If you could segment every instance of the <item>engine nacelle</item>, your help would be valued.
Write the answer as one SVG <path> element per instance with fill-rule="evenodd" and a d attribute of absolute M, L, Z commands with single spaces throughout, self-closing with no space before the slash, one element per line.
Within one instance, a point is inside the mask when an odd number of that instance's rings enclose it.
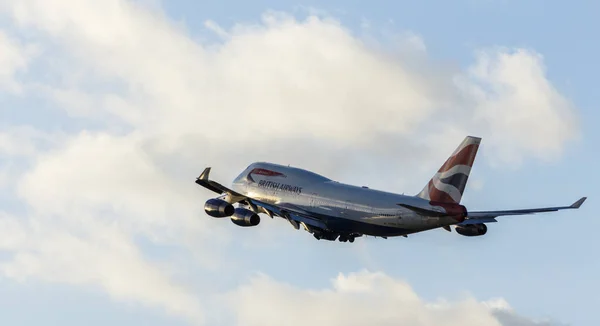
<path fill-rule="evenodd" d="M 245 227 L 258 225 L 260 223 L 260 219 L 259 215 L 247 209 L 241 208 L 236 208 L 234 213 L 231 217 L 231 221 L 236 225 Z"/>
<path fill-rule="evenodd" d="M 214 198 L 208 200 L 205 204 L 204 209 L 207 214 L 213 217 L 219 218 L 231 216 L 233 215 L 235 211 L 233 205 L 221 199 Z"/>
<path fill-rule="evenodd" d="M 456 226 L 455 231 L 461 235 L 466 236 L 478 236 L 485 235 L 487 232 L 487 227 L 485 224 L 481 223 L 482 224 L 476 224 L 460 226 Z"/>

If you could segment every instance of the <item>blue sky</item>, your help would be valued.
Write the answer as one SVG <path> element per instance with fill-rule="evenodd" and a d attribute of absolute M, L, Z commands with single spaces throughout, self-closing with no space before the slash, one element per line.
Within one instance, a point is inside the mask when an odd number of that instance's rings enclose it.
<path fill-rule="evenodd" d="M 501 298 L 511 306 L 510 314 L 525 318 L 523 325 L 538 325 L 531 320 L 548 319 L 550 324 L 597 325 L 600 320 L 594 313 L 600 264 L 596 258 L 598 219 L 594 217 L 598 130 L 596 79 L 600 46 L 596 41 L 598 2 L 528 1 L 390 2 L 337 1 L 314 3 L 279 1 L 164 2 L 111 0 L 103 4 L 62 0 L 52 4 L 30 0 L 0 3 L 0 63 L 12 69 L 0 70 L 0 227 L 0 322 L 7 325 L 72 324 L 158 325 L 231 324 L 248 325 L 280 324 L 291 305 L 300 310 L 328 306 L 332 314 L 353 311 L 369 321 L 362 309 L 398 315 L 390 321 L 418 325 L 440 324 L 439 310 L 414 306 L 430 324 L 408 318 L 413 293 L 424 302 L 448 301 L 447 321 L 467 322 L 451 314 L 484 316 L 479 325 L 494 325 L 485 304 Z M 253 160 L 271 160 L 308 168 L 343 181 L 396 192 L 417 193 L 467 132 L 484 138 L 463 202 L 471 211 L 569 204 L 582 196 L 590 197 L 581 210 L 499 219 L 482 238 L 468 238 L 438 230 L 398 239 L 361 238 L 351 245 L 318 241 L 284 221 L 265 218 L 258 228 L 241 229 L 227 221 L 211 219 L 202 212 L 202 204 L 210 195 L 191 181 L 206 166 L 213 165 L 213 177 L 226 184 Z M 372 303 L 356 301 L 339 288 L 353 272 L 368 289 Z M 260 20 L 269 9 L 293 15 L 271 25 Z M 389 293 L 368 282 L 373 278 L 403 289 Z M 206 27 L 206 20 L 214 21 L 227 34 L 223 39 Z M 331 293 L 302 300 L 309 290 L 331 289 Z M 379 45 L 359 46 L 360 40 L 374 35 Z M 308 12 L 319 12 L 320 21 L 303 23 Z M 397 302 L 390 313 L 377 300 Z M 148 7 L 164 13 L 166 17 L 148 15 Z M 313 321 L 295 315 L 289 314 L 300 324 Z M 387 50 L 392 52 L 389 62 L 378 55 Z M 467 87 L 452 86 L 457 75 Z M 244 296 L 245 285 L 256 296 Z M 327 324 L 345 323 L 339 318 Z M 422 49 L 411 34 L 426 46 Z"/>

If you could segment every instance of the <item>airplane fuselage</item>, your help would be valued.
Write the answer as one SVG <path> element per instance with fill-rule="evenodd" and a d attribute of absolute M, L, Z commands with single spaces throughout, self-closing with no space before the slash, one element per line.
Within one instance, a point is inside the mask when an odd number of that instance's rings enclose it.
<path fill-rule="evenodd" d="M 232 187 L 236 192 L 275 206 L 291 207 L 316 217 L 330 230 L 339 234 L 363 234 L 383 237 L 403 235 L 460 223 L 462 219 L 450 216 L 429 216 L 401 206 L 403 204 L 434 211 L 441 208 L 431 205 L 429 201 L 418 197 L 391 193 L 337 182 L 325 177 L 306 170 L 270 163 L 258 162 L 252 164 L 233 181 Z M 304 222 L 310 227 L 321 227 L 309 219 Z"/>
<path fill-rule="evenodd" d="M 457 234 L 469 237 L 486 235 L 488 223 L 495 223 L 498 216 L 524 215 L 580 208 L 588 197 L 582 197 L 571 205 L 520 209 L 481 211 L 467 211 L 466 207 L 460 204 L 481 141 L 479 137 L 467 136 L 441 166 L 420 192 L 413 197 L 341 183 L 304 169 L 263 162 L 257 162 L 250 165 L 232 182 L 232 190 L 209 178 L 211 168 L 207 166 L 196 180 L 197 184 L 220 195 L 205 201 L 204 211 L 210 216 L 217 218 L 229 217 L 232 223 L 242 227 L 251 227 L 260 224 L 259 214 L 263 213 L 273 218 L 277 216 L 285 219 L 297 229 L 302 227 L 316 238 L 344 242 L 353 242 L 355 238 L 364 235 L 383 237 L 400 236 L 438 228 L 451 232 L 453 224 Z"/>

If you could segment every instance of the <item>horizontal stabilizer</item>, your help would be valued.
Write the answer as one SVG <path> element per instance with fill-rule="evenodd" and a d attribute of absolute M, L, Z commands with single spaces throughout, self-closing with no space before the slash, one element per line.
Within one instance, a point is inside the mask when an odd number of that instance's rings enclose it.
<path fill-rule="evenodd" d="M 462 205 L 456 204 L 440 203 L 434 202 L 430 202 L 430 208 L 425 208 L 402 203 L 396 204 L 398 205 L 411 210 L 416 213 L 423 216 L 434 217 L 457 216 L 461 216 L 466 217 L 467 209 Z"/>
<path fill-rule="evenodd" d="M 420 215 L 427 216 L 438 217 L 445 216 L 449 215 L 447 213 L 443 212 L 436 211 L 422 208 L 406 204 L 396 204 L 398 205 L 411 210 Z"/>

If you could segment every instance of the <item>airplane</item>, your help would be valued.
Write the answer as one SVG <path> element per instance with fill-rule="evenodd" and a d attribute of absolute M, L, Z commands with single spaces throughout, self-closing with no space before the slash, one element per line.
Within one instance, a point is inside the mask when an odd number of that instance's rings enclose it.
<path fill-rule="evenodd" d="M 481 141 L 479 137 L 467 136 L 419 193 L 413 196 L 393 193 L 342 183 L 304 169 L 265 162 L 252 163 L 234 179 L 230 189 L 208 178 L 212 168 L 208 167 L 196 178 L 196 183 L 220 195 L 205 202 L 204 211 L 214 218 L 229 217 L 234 224 L 244 227 L 257 226 L 261 221 L 259 214 L 265 214 L 271 218 L 278 217 L 285 219 L 297 230 L 301 227 L 318 239 L 353 243 L 356 237 L 371 236 L 384 238 L 402 236 L 439 228 L 451 232 L 451 226 L 462 236 L 481 236 L 487 233 L 487 223 L 497 222 L 496 218 L 500 216 L 529 214 L 579 208 L 588 197 L 583 197 L 569 206 L 493 211 L 469 211 L 460 203 Z"/>

